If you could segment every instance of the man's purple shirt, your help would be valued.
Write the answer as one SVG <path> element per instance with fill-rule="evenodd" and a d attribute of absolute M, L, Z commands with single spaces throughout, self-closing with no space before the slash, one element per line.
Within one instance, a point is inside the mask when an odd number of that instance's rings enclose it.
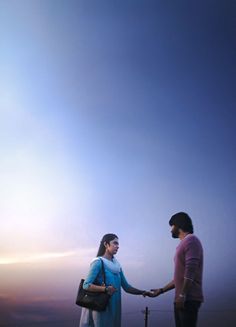
<path fill-rule="evenodd" d="M 182 291 L 183 284 L 185 278 L 192 280 L 192 284 L 189 290 L 186 295 L 186 300 L 198 301 L 203 302 L 202 282 L 203 264 L 203 249 L 200 240 L 196 236 L 192 234 L 188 234 L 180 243 L 176 249 L 176 253 L 174 258 L 175 266 L 174 276 L 175 292 L 175 301 L 179 296 Z"/>

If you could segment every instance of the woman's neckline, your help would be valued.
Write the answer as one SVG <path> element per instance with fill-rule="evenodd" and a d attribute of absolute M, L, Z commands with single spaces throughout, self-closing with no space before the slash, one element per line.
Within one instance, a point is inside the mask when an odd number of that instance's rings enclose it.
<path fill-rule="evenodd" d="M 103 256 L 101 257 L 111 262 L 113 262 L 114 258 L 113 256 L 111 259 L 109 259 L 105 257 Z"/>

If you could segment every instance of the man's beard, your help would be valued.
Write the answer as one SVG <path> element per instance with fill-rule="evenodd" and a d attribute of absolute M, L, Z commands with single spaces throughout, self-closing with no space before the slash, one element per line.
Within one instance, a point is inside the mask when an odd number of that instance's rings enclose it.
<path fill-rule="evenodd" d="M 171 231 L 172 235 L 172 238 L 178 238 L 179 236 L 179 234 L 180 232 L 178 227 L 176 227 Z"/>

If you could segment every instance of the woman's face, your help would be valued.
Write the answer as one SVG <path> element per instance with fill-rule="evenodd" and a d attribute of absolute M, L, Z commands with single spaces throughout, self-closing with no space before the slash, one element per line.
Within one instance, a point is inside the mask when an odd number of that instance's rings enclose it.
<path fill-rule="evenodd" d="M 113 239 L 115 240 L 110 241 L 110 243 L 105 243 L 106 253 L 107 253 L 113 256 L 114 255 L 116 254 L 119 248 L 119 242 L 118 238 Z"/>

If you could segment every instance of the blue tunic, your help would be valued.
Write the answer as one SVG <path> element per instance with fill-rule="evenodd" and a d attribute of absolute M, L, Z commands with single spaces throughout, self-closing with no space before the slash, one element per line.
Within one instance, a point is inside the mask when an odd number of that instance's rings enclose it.
<path fill-rule="evenodd" d="M 83 308 L 82 309 L 80 323 L 80 327 L 121 327 L 121 286 L 126 292 L 130 286 L 125 277 L 121 268 L 117 271 L 113 271 L 111 263 L 106 262 L 108 260 L 103 258 L 104 265 L 106 277 L 106 286 L 113 285 L 117 290 L 111 297 L 108 305 L 105 311 L 99 312 Z M 101 267 L 101 261 L 99 257 L 91 263 L 89 272 L 83 286 L 86 290 L 90 285 L 95 283 L 101 285 L 103 282 Z M 114 259 L 116 262 L 117 263 L 116 259 Z"/>

